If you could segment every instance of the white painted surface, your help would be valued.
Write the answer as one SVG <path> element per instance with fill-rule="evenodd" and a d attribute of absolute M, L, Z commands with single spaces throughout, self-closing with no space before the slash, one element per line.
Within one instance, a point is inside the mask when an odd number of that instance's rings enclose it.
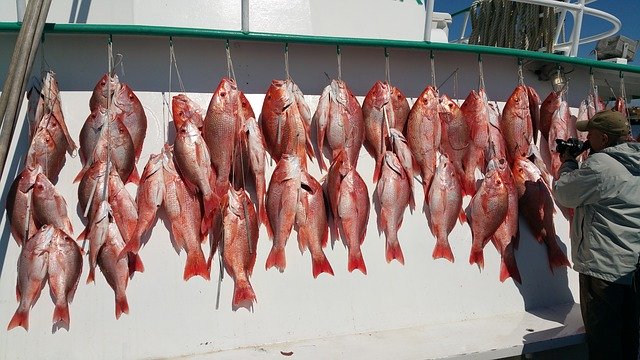
<path fill-rule="evenodd" d="M 0 359 L 141 359 L 199 355 L 227 349 L 415 327 L 448 327 L 457 345 L 437 346 L 423 351 L 438 353 L 462 354 L 473 343 L 463 325 L 457 333 L 455 325 L 470 320 L 519 314 L 524 317 L 532 309 L 577 301 L 577 276 L 571 269 L 558 269 L 554 275 L 548 269 L 545 248 L 533 240 L 521 220 L 522 242 L 516 255 L 524 285 L 498 281 L 499 257 L 490 244 L 485 249 L 485 268 L 482 272 L 467 263 L 470 246 L 470 227 L 457 225 L 449 239 L 457 262 L 433 261 L 431 255 L 435 241 L 430 234 L 423 214 L 419 210 L 412 214 L 407 211 L 399 236 L 407 265 L 387 264 L 384 257 L 384 237 L 377 234 L 373 206 L 363 252 L 369 275 L 347 272 L 347 251 L 340 242 L 325 250 L 336 274 L 312 279 L 309 254 L 300 255 L 293 233 L 287 247 L 287 269 L 283 274 L 263 269 L 271 243 L 261 228 L 256 267 L 252 280 L 258 301 L 252 310 L 231 310 L 232 283 L 227 275 L 223 283 L 220 308 L 215 310 L 216 284 L 195 277 L 186 283 L 181 279 L 186 255 L 175 254 L 166 226 L 160 220 L 153 229 L 149 242 L 140 252 L 147 271 L 133 278 L 127 291 L 131 313 L 115 320 L 113 292 L 99 273 L 95 285 L 85 285 L 87 264 L 71 310 L 71 330 L 51 332 L 52 303 L 46 289 L 30 314 L 31 330 L 0 331 Z M 88 113 L 88 101 L 94 85 L 106 70 L 106 36 L 48 36 L 45 42 L 47 63 L 57 72 L 65 118 L 75 140 Z M 168 90 L 168 40 L 163 38 L 113 37 L 114 51 L 124 54 L 124 74 L 118 69 L 121 80 L 132 86 L 146 109 L 150 125 L 138 169 L 141 173 L 149 154 L 161 150 L 162 92 Z M 206 108 L 212 92 L 226 72 L 224 41 L 174 38 L 177 60 L 186 89 L 193 99 Z M 231 51 L 240 88 L 247 94 L 255 112 L 259 114 L 264 94 L 272 78 L 284 78 L 283 44 L 268 43 L 231 42 Z M 313 111 L 327 78 L 336 74 L 335 47 L 289 44 L 290 73 L 305 94 Z M 384 73 L 383 49 L 348 47 L 342 49 L 343 76 L 360 100 Z M 411 98 L 415 98 L 428 83 L 428 52 L 391 49 L 391 80 Z M 16 265 L 19 249 L 9 235 L 5 214 L 1 211 L 0 264 L 0 326 L 8 323 L 16 308 L 15 293 Z M 463 97 L 477 85 L 477 55 L 440 52 L 435 54 L 439 83 L 458 67 L 457 97 Z M 489 98 L 504 101 L 517 84 L 516 59 L 488 56 L 483 58 Z M 77 211 L 77 185 L 70 182 L 80 169 L 79 158 L 68 158 L 57 188 L 64 193 L 77 236 L 83 226 Z M 9 158 L 9 171 L 0 184 L 4 203 L 8 187 L 21 166 L 27 147 L 26 128 L 20 122 Z M 577 69 L 573 74 L 572 100 L 585 97 L 588 69 Z M 371 157 L 362 149 L 359 170 L 373 194 Z M 558 235 L 569 253 L 568 224 L 561 216 L 555 217 Z M 525 81 L 545 97 L 551 85 L 537 81 L 532 72 L 527 71 Z M 16 34 L 0 34 L 0 48 L 11 48 Z M 487 343 L 487 349 L 513 344 L 498 337 Z M 441 88 L 443 93 L 454 95 L 454 83 L 452 79 Z M 7 68 L 10 54 L 0 54 L 0 68 Z M 320 177 L 316 161 L 308 166 L 312 174 Z M 420 209 L 423 193 L 416 185 L 416 201 Z M 173 72 L 173 95 L 179 89 Z M 219 275 L 217 266 L 211 274 L 214 279 Z M 39 72 L 40 56 L 34 68 Z M 136 186 L 127 186 L 134 195 Z"/>

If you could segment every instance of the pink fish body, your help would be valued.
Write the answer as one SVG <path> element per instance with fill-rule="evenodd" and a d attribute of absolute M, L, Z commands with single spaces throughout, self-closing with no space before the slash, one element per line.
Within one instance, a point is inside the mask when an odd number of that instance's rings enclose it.
<path fill-rule="evenodd" d="M 64 198 L 55 188 L 44 174 L 40 173 L 36 178 L 33 193 L 33 213 L 36 225 L 40 226 L 48 224 L 60 229 L 69 234 L 73 234 L 73 227 L 67 213 L 67 205 Z"/>
<path fill-rule="evenodd" d="M 79 282 L 82 271 L 83 262 L 81 249 L 74 240 L 61 230 L 55 229 L 56 233 L 49 246 L 48 280 L 50 289 L 55 306 L 53 317 L 53 323 L 55 324 L 59 322 L 68 328 L 70 324 L 69 305 L 72 301 Z"/>
<path fill-rule="evenodd" d="M 113 101 L 112 106 L 116 109 L 116 113 L 121 115 L 122 122 L 130 134 L 133 143 L 135 154 L 135 161 L 137 162 L 142 150 L 147 129 L 147 119 L 142 104 L 131 88 L 126 84 L 120 83 L 113 97 Z"/>
<path fill-rule="evenodd" d="M 23 244 L 37 232 L 38 228 L 35 223 L 32 213 L 31 205 L 32 189 L 38 174 L 42 172 L 42 167 L 38 166 L 32 168 L 27 166 L 20 172 L 12 184 L 7 197 L 6 205 L 8 220 L 9 220 L 13 237 L 19 246 Z"/>
<path fill-rule="evenodd" d="M 500 124 L 500 129 L 506 143 L 508 155 L 508 159 L 511 164 L 517 156 L 528 156 L 530 145 L 533 140 L 533 132 L 531 115 L 526 87 L 523 85 L 518 85 L 507 101 L 504 107 Z M 542 114 L 541 112 L 541 129 L 542 127 Z"/>
<path fill-rule="evenodd" d="M 441 122 L 438 113 L 438 108 L 439 102 L 437 92 L 432 86 L 428 86 L 417 99 L 410 111 L 407 123 L 407 143 L 416 161 L 420 168 L 425 195 L 428 194 L 429 186 L 436 171 L 436 153 L 440 145 L 441 139 Z"/>

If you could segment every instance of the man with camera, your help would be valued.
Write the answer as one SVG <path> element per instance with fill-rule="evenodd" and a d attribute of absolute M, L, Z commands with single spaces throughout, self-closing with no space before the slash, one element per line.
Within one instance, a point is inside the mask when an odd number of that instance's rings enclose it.
<path fill-rule="evenodd" d="M 588 131 L 589 155 L 580 167 L 575 158 L 588 147 L 573 141 L 565 142 L 559 149 L 563 163 L 559 170 L 559 176 L 553 187 L 554 198 L 559 205 L 575 209 L 571 227 L 572 258 L 575 270 L 579 273 L 580 301 L 590 359 L 638 359 L 640 307 L 640 208 L 640 143 L 627 141 L 630 130 L 627 120 L 621 112 L 605 110 L 595 114 L 591 119 L 577 122 L 577 130 Z"/>

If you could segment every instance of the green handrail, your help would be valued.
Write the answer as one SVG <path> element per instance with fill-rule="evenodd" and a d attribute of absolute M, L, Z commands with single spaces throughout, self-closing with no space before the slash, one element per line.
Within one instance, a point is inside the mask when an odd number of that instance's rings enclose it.
<path fill-rule="evenodd" d="M 409 49 L 439 50 L 446 51 L 507 56 L 522 59 L 540 60 L 555 63 L 563 63 L 595 68 L 640 74 L 640 66 L 613 63 L 575 57 L 516 49 L 476 45 L 445 43 L 418 41 L 337 37 L 253 32 L 244 33 L 240 31 L 220 30 L 213 29 L 136 25 L 88 24 L 65 24 L 47 23 L 44 30 L 44 34 L 81 34 L 104 35 L 185 37 L 270 42 L 329 45 L 400 48 Z M 0 22 L 0 32 L 18 32 L 22 23 L 16 22 Z"/>

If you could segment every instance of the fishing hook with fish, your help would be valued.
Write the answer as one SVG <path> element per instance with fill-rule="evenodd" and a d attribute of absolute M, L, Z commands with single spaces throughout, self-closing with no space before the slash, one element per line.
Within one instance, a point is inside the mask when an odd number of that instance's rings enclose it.
<path fill-rule="evenodd" d="M 342 71 L 341 70 L 341 50 L 340 45 L 337 45 L 337 64 L 338 76 L 338 80 L 341 80 Z"/>
<path fill-rule="evenodd" d="M 226 43 L 226 55 L 228 71 L 228 77 L 235 81 L 236 81 L 235 73 L 234 70 L 232 62 L 229 44 L 229 40 L 227 38 Z"/>
<path fill-rule="evenodd" d="M 483 63 L 482 56 L 480 53 L 478 56 L 479 76 L 479 90 L 484 89 L 485 89 L 484 74 L 483 67 Z"/>
<path fill-rule="evenodd" d="M 390 75 L 390 68 L 389 53 L 387 48 L 385 46 L 384 50 L 385 60 L 385 80 L 389 85 L 391 84 Z"/>
<path fill-rule="evenodd" d="M 290 74 L 289 71 L 289 56 L 288 43 L 285 43 L 284 52 L 285 73 L 285 79 L 287 80 L 291 80 Z"/>
<path fill-rule="evenodd" d="M 430 60 L 431 80 L 431 84 L 432 86 L 436 86 L 436 82 L 435 63 L 435 59 L 433 51 L 430 51 Z"/>

